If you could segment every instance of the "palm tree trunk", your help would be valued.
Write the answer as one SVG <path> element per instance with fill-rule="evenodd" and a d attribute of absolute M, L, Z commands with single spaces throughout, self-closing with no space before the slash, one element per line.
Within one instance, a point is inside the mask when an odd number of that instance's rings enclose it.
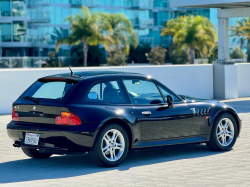
<path fill-rule="evenodd" d="M 82 41 L 83 43 L 83 54 L 84 52 L 83 65 L 85 67 L 87 67 L 87 58 L 88 48 L 87 41 L 86 40 Z"/>
<path fill-rule="evenodd" d="M 247 39 L 247 62 L 250 62 L 250 39 Z"/>
<path fill-rule="evenodd" d="M 190 48 L 189 57 L 190 55 L 190 64 L 194 64 L 195 58 L 195 49 L 193 45 L 191 45 Z"/>

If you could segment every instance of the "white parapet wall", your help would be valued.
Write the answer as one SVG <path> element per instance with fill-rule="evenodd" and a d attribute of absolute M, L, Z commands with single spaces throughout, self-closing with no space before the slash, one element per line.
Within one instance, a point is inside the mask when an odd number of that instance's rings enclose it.
<path fill-rule="evenodd" d="M 138 66 L 108 67 L 86 68 L 72 68 L 74 72 L 81 71 L 120 71 L 140 73 L 150 75 L 164 84 L 175 92 L 179 94 L 185 94 L 187 95 L 205 98 L 213 98 L 213 65 L 165 65 L 161 66 Z M 45 76 L 49 75 L 62 73 L 69 72 L 68 68 L 39 68 L 35 69 L 0 69 L 0 114 L 7 114 L 11 113 L 12 103 L 34 82 L 39 78 Z"/>
<path fill-rule="evenodd" d="M 240 63 L 238 64 L 237 65 L 237 70 L 238 92 L 238 97 L 250 97 L 250 63 Z"/>

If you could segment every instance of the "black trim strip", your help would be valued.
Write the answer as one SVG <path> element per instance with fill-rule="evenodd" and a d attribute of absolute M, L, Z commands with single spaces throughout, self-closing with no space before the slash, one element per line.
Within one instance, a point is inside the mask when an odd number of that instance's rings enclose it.
<path fill-rule="evenodd" d="M 136 146 L 136 147 L 140 147 L 155 146 L 160 146 L 174 144 L 180 144 L 189 143 L 198 142 L 202 142 L 206 140 L 204 137 L 194 137 L 190 138 L 182 139 L 175 140 L 163 141 L 147 142 L 138 143 Z"/>

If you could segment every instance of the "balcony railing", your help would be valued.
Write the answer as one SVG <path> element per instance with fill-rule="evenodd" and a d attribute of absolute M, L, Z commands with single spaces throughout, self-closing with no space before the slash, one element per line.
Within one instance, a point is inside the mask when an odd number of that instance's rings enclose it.
<path fill-rule="evenodd" d="M 92 0 L 70 0 L 70 3 L 74 6 L 83 6 L 81 5 L 89 6 L 98 5 Z"/>
<path fill-rule="evenodd" d="M 31 7 L 34 6 L 38 5 L 41 6 L 49 6 L 50 4 L 50 0 L 28 0 L 27 3 L 27 5 Z"/>
<path fill-rule="evenodd" d="M 154 26 L 154 19 L 152 18 L 148 18 L 150 19 L 145 19 L 139 20 L 141 19 L 136 19 L 130 20 L 134 26 L 134 27 L 139 28 L 149 28 Z"/>
<path fill-rule="evenodd" d="M 132 3 L 132 7 L 135 7 L 141 9 L 152 9 L 154 6 L 154 0 L 132 0 L 131 3 Z"/>
<path fill-rule="evenodd" d="M 34 10 L 30 10 L 28 13 L 29 18 L 30 17 L 33 22 L 41 23 L 45 23 L 50 22 L 50 12 L 47 10 L 38 10 L 32 9 Z"/>
<path fill-rule="evenodd" d="M 147 43 L 151 45 L 152 46 L 154 46 L 154 38 L 152 37 L 140 37 L 139 40 L 139 42 Z"/>
<path fill-rule="evenodd" d="M 0 68 L 39 68 L 42 66 L 34 63 L 41 60 L 44 61 L 45 61 L 49 59 L 49 57 L 0 57 Z M 62 62 L 67 65 L 71 65 L 71 58 L 69 57 L 58 57 L 58 59 L 61 63 Z"/>

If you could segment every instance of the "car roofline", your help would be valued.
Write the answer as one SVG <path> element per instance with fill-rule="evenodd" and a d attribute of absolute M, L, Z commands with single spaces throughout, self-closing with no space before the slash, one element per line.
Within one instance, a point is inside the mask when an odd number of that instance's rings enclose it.
<path fill-rule="evenodd" d="M 78 81 L 78 82 L 82 81 L 86 79 L 89 79 L 97 77 L 101 77 L 101 76 L 110 78 L 113 77 L 121 77 L 119 78 L 126 77 L 136 77 L 147 78 L 148 76 L 144 74 L 135 73 L 127 72 L 117 72 L 111 71 L 108 73 L 106 73 L 110 71 L 103 71 L 104 72 L 103 74 L 99 72 L 99 74 L 90 74 L 86 76 L 80 76 L 76 74 L 72 76 L 71 77 L 70 73 L 56 74 L 43 77 L 39 78 L 38 80 L 48 79 L 49 78 L 59 79 L 60 78 L 64 78 L 68 80 Z M 83 73 L 87 73 L 90 72 L 90 71 L 84 71 Z M 78 74 L 82 72 L 77 72 Z M 94 72 L 95 71 L 91 71 L 92 72 Z"/>

